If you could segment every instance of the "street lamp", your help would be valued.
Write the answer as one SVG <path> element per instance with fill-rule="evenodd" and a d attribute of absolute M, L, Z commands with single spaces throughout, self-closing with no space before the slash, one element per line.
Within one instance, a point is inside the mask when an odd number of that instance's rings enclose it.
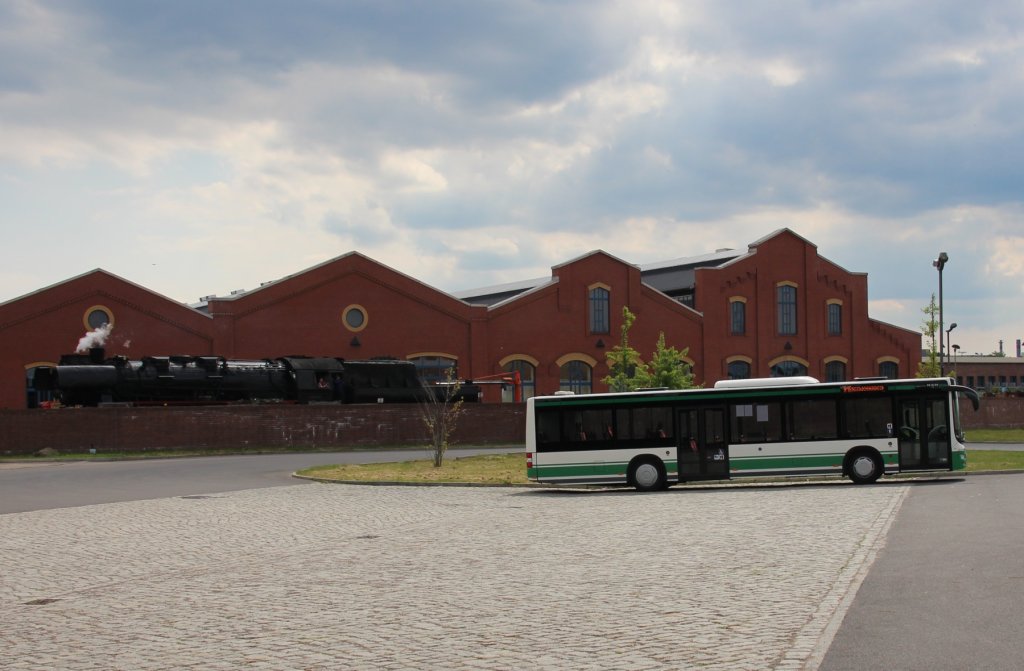
<path fill-rule="evenodd" d="M 951 344 L 950 348 L 952 352 L 953 360 L 953 369 L 955 373 L 957 363 L 957 358 L 960 347 L 958 344 Z"/>
<path fill-rule="evenodd" d="M 957 322 L 952 322 L 949 327 L 945 332 L 946 334 L 946 342 L 948 346 L 951 342 L 950 332 L 957 327 Z M 947 364 L 950 360 L 951 356 L 950 352 L 953 351 L 947 347 Z"/>
<path fill-rule="evenodd" d="M 942 274 L 945 265 L 949 259 L 947 252 L 941 252 L 936 260 L 933 261 L 933 266 L 938 269 L 939 277 L 939 337 L 940 341 L 939 346 L 939 355 L 940 373 L 942 373 L 944 347 L 943 346 L 943 289 Z"/>

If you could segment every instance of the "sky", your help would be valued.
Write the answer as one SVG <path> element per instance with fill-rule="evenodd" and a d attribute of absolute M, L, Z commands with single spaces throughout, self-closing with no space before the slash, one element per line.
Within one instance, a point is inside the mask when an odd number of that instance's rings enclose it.
<path fill-rule="evenodd" d="M 850 271 L 868 273 L 871 317 L 917 331 L 940 280 L 931 262 L 944 250 L 943 317 L 962 353 L 1004 351 L 1013 356 L 1024 329 L 1024 8 L 1018 0 L 698 1 L 624 0 L 352 0 L 0 0 L 0 303 L 99 267 L 180 302 L 250 289 L 354 250 L 447 292 L 547 276 L 551 267 L 598 248 L 638 265 L 746 246 L 783 227 L 815 243 L 820 254 Z"/>

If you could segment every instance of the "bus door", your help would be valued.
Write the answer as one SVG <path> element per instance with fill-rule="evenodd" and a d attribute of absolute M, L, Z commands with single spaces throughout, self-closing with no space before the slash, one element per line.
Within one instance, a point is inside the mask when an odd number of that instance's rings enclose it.
<path fill-rule="evenodd" d="M 930 469 L 938 469 L 949 468 L 951 463 L 951 447 L 948 420 L 949 413 L 945 397 L 901 399 L 897 400 L 897 431 L 901 470 Z"/>
<path fill-rule="evenodd" d="M 726 412 L 724 407 L 700 406 L 678 410 L 678 464 L 680 481 L 708 479 L 728 479 L 728 446 L 726 440 Z"/>

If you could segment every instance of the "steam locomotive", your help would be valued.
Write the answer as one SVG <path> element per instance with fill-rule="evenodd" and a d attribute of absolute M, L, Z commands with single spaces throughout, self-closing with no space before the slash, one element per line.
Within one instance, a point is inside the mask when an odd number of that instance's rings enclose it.
<path fill-rule="evenodd" d="M 36 368 L 35 385 L 37 390 L 53 392 L 54 398 L 65 406 L 94 406 L 113 403 L 138 405 L 207 404 L 242 402 L 263 402 L 407 403 L 425 400 L 430 393 L 441 399 L 452 387 L 422 384 L 412 362 L 389 359 L 353 361 L 328 357 L 290 356 L 275 359 L 239 360 L 215 356 L 148 356 L 134 361 L 123 356 L 106 357 L 103 348 L 93 348 L 86 354 L 63 355 L 57 366 Z M 480 388 L 472 383 L 460 383 L 453 397 L 472 402 L 479 401 Z"/>

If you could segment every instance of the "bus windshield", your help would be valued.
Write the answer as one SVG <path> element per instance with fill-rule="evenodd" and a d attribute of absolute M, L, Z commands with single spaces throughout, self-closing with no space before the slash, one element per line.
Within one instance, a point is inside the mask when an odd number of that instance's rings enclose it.
<path fill-rule="evenodd" d="M 962 442 L 964 441 L 964 433 L 962 428 L 959 401 L 961 395 L 965 396 L 970 400 L 975 411 L 979 410 L 980 400 L 977 391 L 972 388 L 957 385 L 952 387 L 954 391 L 953 416 L 954 435 Z"/>

